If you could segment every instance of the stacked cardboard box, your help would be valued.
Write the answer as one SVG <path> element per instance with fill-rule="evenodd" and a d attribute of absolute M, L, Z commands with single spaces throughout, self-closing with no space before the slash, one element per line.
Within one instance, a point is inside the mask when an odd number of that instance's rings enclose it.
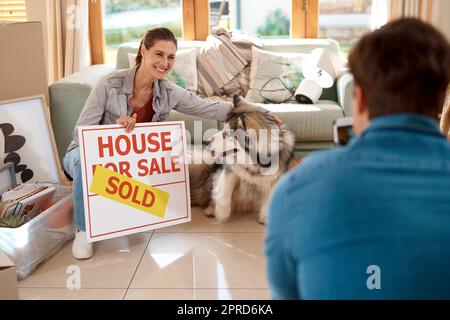
<path fill-rule="evenodd" d="M 41 22 L 32 21 L 28 22 L 0 23 L 0 41 L 1 45 L 0 56 L 0 101 L 29 96 L 42 95 L 43 93 L 49 102 L 48 90 L 48 86 L 42 26 Z"/>
<path fill-rule="evenodd" d="M 16 268 L 13 262 L 9 259 L 7 255 L 0 251 L 0 300 L 13 300 L 18 299 L 18 292 L 17 283 Z"/>

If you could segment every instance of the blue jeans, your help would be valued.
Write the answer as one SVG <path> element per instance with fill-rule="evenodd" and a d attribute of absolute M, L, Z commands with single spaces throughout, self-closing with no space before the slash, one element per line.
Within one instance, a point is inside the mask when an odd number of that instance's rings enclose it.
<path fill-rule="evenodd" d="M 80 151 L 78 146 L 70 151 L 64 156 L 63 163 L 64 167 L 66 171 L 73 179 L 73 191 L 74 213 L 74 218 L 75 228 L 86 232 L 84 209 L 84 204 L 82 184 L 82 177 L 80 157 Z"/>

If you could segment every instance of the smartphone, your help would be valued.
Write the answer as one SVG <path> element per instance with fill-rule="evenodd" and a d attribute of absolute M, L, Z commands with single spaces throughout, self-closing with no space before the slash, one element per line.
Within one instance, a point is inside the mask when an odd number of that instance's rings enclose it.
<path fill-rule="evenodd" d="M 333 121 L 333 140 L 335 144 L 336 145 L 341 146 L 345 146 L 348 142 L 354 135 L 353 128 L 353 118 L 351 117 L 345 117 L 343 118 L 338 118 Z"/>

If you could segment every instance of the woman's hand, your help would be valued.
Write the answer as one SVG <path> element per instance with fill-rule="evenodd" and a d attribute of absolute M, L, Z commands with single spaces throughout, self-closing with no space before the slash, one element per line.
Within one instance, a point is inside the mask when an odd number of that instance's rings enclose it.
<path fill-rule="evenodd" d="M 272 115 L 273 117 L 275 122 L 278 126 L 279 127 L 281 128 L 283 126 L 284 122 L 277 116 L 273 114 Z"/>
<path fill-rule="evenodd" d="M 122 125 L 125 129 L 127 133 L 131 132 L 134 128 L 136 123 L 137 114 L 135 113 L 133 113 L 131 117 L 127 116 L 123 116 L 121 117 L 116 120 L 116 124 Z"/>

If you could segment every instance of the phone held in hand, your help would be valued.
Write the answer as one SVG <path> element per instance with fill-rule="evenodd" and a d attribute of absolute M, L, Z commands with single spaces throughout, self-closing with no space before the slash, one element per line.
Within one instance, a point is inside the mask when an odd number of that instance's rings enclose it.
<path fill-rule="evenodd" d="M 345 146 L 348 142 L 354 135 L 353 128 L 353 121 L 352 117 L 345 117 L 343 118 L 338 118 L 333 121 L 333 140 L 336 146 Z"/>

